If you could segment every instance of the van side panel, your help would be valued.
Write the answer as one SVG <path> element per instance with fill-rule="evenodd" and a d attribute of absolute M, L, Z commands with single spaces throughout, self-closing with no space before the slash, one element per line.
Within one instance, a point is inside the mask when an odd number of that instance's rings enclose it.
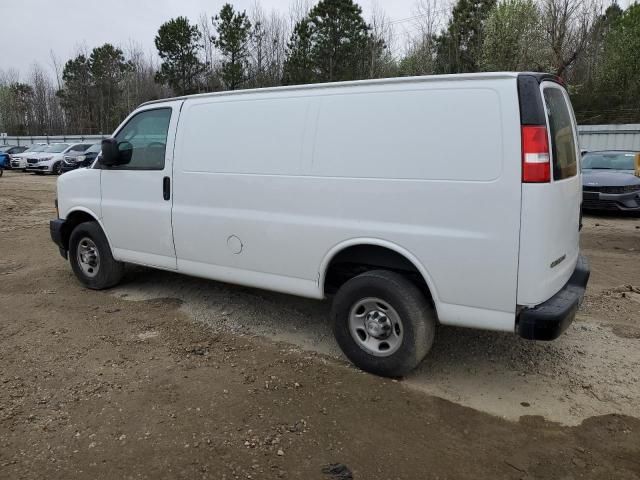
<path fill-rule="evenodd" d="M 353 95 L 331 95 L 323 98 L 318 124 L 312 174 L 324 177 L 397 179 L 488 182 L 498 179 L 502 171 L 502 143 L 496 140 L 502 138 L 502 123 L 499 93 L 492 89 L 482 88 L 462 88 L 455 93 L 455 103 L 465 108 L 451 108 L 452 90 L 435 88 L 429 90 L 376 92 Z M 360 152 L 366 147 L 366 155 Z"/>
<path fill-rule="evenodd" d="M 520 211 L 520 147 L 518 98 L 515 78 L 339 87 L 306 91 L 247 94 L 239 98 L 189 98 L 184 105 L 176 141 L 173 208 L 174 235 L 179 271 L 264 288 L 322 298 L 321 269 L 334 247 L 346 241 L 384 241 L 412 254 L 429 276 L 429 283 L 441 323 L 514 331 Z"/>

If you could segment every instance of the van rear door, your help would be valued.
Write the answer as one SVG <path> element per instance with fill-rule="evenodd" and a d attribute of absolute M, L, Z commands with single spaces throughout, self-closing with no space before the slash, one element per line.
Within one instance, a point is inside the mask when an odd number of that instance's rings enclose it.
<path fill-rule="evenodd" d="M 565 285 L 575 269 L 579 253 L 579 228 L 582 191 L 579 164 L 579 149 L 576 122 L 567 92 L 555 78 L 546 76 L 524 75 L 519 78 L 519 87 L 522 127 L 522 201 L 517 304 L 525 306 L 535 306 L 549 299 Z"/>

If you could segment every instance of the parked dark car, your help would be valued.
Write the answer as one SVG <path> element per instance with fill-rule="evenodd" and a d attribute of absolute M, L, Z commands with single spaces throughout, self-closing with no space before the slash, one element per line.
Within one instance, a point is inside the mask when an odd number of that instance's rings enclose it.
<path fill-rule="evenodd" d="M 101 151 L 101 143 L 96 143 L 83 152 L 70 152 L 64 156 L 61 166 L 61 174 L 79 168 L 90 166 Z"/>
<path fill-rule="evenodd" d="M 18 146 L 4 145 L 0 147 L 0 166 L 6 169 L 12 169 L 11 162 L 11 155 L 18 154 L 23 152 L 28 148 L 25 146 Z"/>
<path fill-rule="evenodd" d="M 640 211 L 640 177 L 636 176 L 635 156 L 640 152 L 628 151 L 595 151 L 586 153 L 582 158 L 583 208 L 587 210 L 634 211 Z"/>

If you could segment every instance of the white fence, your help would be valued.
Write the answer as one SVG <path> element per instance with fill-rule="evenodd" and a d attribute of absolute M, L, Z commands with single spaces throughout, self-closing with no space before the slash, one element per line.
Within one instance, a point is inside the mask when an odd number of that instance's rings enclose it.
<path fill-rule="evenodd" d="M 579 129 L 581 149 L 589 151 L 602 150 L 631 150 L 640 151 L 640 124 L 621 124 L 617 125 L 600 125 L 580 126 Z"/>
<path fill-rule="evenodd" d="M 102 139 L 108 137 L 108 135 L 70 135 L 48 136 L 14 136 L 0 137 L 0 145 L 29 145 L 39 143 L 54 143 L 58 142 L 71 143 L 98 142 Z"/>
<path fill-rule="evenodd" d="M 610 149 L 617 150 L 633 150 L 640 151 L 640 124 L 621 124 L 619 125 L 601 125 L 579 126 L 579 132 L 581 149 L 590 151 Z M 0 137 L 0 145 L 28 145 L 35 143 L 74 142 L 99 141 L 108 135 L 67 135 L 65 136 L 14 136 Z"/>

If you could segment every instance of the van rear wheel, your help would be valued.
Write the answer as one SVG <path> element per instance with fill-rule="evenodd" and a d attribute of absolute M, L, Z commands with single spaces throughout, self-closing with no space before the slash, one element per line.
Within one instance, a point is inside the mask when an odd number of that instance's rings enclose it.
<path fill-rule="evenodd" d="M 71 234 L 69 242 L 69 256 L 71 265 L 75 275 L 88 288 L 99 290 L 112 287 L 119 283 L 124 273 L 124 264 L 115 260 L 112 255 L 108 242 L 100 226 L 95 222 L 85 222 L 76 226 Z"/>
<path fill-rule="evenodd" d="M 343 352 L 358 367 L 368 372 L 387 377 L 397 377 L 405 375 L 416 367 L 424 358 L 432 346 L 435 334 L 435 313 L 422 292 L 409 279 L 398 273 L 382 270 L 374 270 L 359 275 L 346 282 L 338 291 L 334 299 L 332 313 L 334 335 Z"/>

